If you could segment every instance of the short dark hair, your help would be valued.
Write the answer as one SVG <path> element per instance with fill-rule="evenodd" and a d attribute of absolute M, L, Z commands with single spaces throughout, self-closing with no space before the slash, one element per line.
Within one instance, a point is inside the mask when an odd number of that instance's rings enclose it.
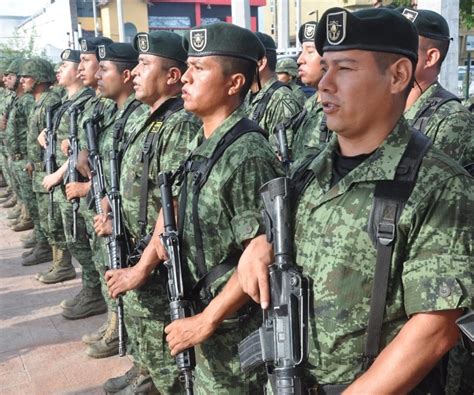
<path fill-rule="evenodd" d="M 233 74 L 239 73 L 243 74 L 245 78 L 245 82 L 239 94 L 240 99 L 243 101 L 249 90 L 253 82 L 254 77 L 257 69 L 256 63 L 247 59 L 231 57 L 223 56 L 216 56 L 217 61 L 220 63 L 224 76 L 229 76 Z"/>
<path fill-rule="evenodd" d="M 165 72 L 172 68 L 177 68 L 180 70 L 181 74 L 185 73 L 187 69 L 187 65 L 177 60 L 168 58 L 160 57 L 162 62 L 162 68 Z"/>
<path fill-rule="evenodd" d="M 419 43 L 420 45 L 420 50 L 425 51 L 433 48 L 437 49 L 440 53 L 440 58 L 435 66 L 436 66 L 439 72 L 443 63 L 447 55 L 449 49 L 450 41 L 448 40 L 437 40 L 422 36 Z"/>
<path fill-rule="evenodd" d="M 267 62 L 269 69 L 273 72 L 275 72 L 276 68 L 277 60 L 277 56 L 276 51 L 267 51 L 266 54 Z"/>
<path fill-rule="evenodd" d="M 136 67 L 138 63 L 132 62 L 114 62 L 114 63 L 116 66 L 118 73 L 122 73 L 126 70 L 132 70 Z"/>
<path fill-rule="evenodd" d="M 403 55 L 399 54 L 383 52 L 372 52 L 376 63 L 379 70 L 382 74 L 386 72 L 389 67 L 400 59 L 405 58 L 409 59 L 412 65 L 412 75 L 410 83 L 408 84 L 404 93 L 407 98 L 409 94 L 414 85 L 415 81 L 415 75 L 416 63 L 412 60 Z"/>

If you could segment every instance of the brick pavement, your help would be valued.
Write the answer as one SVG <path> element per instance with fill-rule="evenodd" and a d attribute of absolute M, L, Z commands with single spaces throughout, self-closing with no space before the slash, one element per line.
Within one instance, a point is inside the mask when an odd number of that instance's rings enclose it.
<path fill-rule="evenodd" d="M 6 209 L 0 207 L 0 395 L 42 395 L 103 394 L 102 385 L 108 378 L 120 375 L 131 367 L 131 361 L 127 358 L 114 357 L 96 360 L 85 355 L 85 346 L 80 340 L 83 334 L 91 332 L 98 328 L 106 319 L 106 314 L 69 322 L 61 316 L 60 301 L 76 294 L 80 289 L 80 276 L 79 265 L 75 262 L 78 276 L 74 280 L 52 285 L 42 284 L 34 278 L 36 273 L 47 269 L 49 263 L 28 267 L 21 266 L 21 253 L 26 250 L 21 248 L 20 239 L 26 232 L 17 233 L 10 231 L 7 225 Z"/>

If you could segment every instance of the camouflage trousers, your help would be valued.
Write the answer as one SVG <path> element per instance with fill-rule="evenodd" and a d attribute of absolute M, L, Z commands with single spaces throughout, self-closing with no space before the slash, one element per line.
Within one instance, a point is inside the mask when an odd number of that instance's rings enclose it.
<path fill-rule="evenodd" d="M 56 187 L 54 194 L 54 199 L 58 202 L 66 241 L 68 249 L 73 256 L 75 257 L 82 267 L 82 283 L 84 288 L 95 288 L 100 286 L 99 274 L 96 269 L 92 256 L 92 253 L 85 221 L 80 211 L 77 214 L 77 232 L 76 239 L 74 242 L 72 231 L 73 223 L 72 204 L 66 200 L 65 193 L 62 188 Z"/>
<path fill-rule="evenodd" d="M 12 188 L 13 188 L 13 184 L 11 171 L 7 157 L 4 153 L 0 153 L 0 160 L 2 163 L 2 173 L 8 185 Z"/>
<path fill-rule="evenodd" d="M 18 182 L 18 178 L 16 174 L 16 170 L 18 166 L 16 166 L 14 161 L 10 160 L 7 156 L 6 162 L 4 162 L 8 165 L 6 167 L 8 171 L 9 177 L 8 177 L 10 182 L 9 184 L 12 190 L 20 202 L 23 202 L 20 191 Z"/>
<path fill-rule="evenodd" d="M 449 352 L 449 358 L 447 376 L 447 382 L 445 390 L 446 395 L 455 395 L 474 394 L 474 380 L 473 376 L 474 368 L 474 358 L 469 351 L 468 352 L 459 341 L 458 344 Z"/>

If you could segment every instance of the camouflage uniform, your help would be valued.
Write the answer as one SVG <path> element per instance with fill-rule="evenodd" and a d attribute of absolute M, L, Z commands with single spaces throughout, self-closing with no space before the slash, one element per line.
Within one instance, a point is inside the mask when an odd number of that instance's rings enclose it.
<path fill-rule="evenodd" d="M 271 146 L 275 148 L 276 152 L 276 140 L 272 137 L 275 127 L 280 123 L 291 118 L 301 110 L 301 107 L 291 90 L 286 88 L 280 88 L 275 91 L 269 100 L 263 115 L 258 123 L 265 130 L 270 134 L 270 140 Z M 276 80 L 276 78 L 272 78 L 264 84 L 259 92 L 253 95 L 249 92 L 246 105 L 247 111 L 247 116 L 252 120 L 258 104 L 265 94 Z M 293 136 L 288 134 L 288 141 L 292 141 Z"/>
<path fill-rule="evenodd" d="M 443 105 L 432 115 L 427 124 L 425 134 L 433 140 L 433 145 L 457 161 L 463 166 L 468 164 L 474 162 L 474 142 L 473 133 L 474 123 L 472 115 L 463 105 L 453 99 Z M 410 125 L 413 125 L 416 116 L 419 110 L 425 106 L 427 101 L 431 98 L 439 86 L 438 81 L 427 89 L 405 113 L 404 115 Z"/>
<path fill-rule="evenodd" d="M 295 80 L 291 80 L 288 84 L 294 94 L 297 101 L 301 108 L 302 107 L 303 107 L 307 98 L 305 94 L 300 85 L 299 86 Z"/>
<path fill-rule="evenodd" d="M 6 147 L 9 158 L 11 161 L 11 167 L 13 179 L 13 186 L 20 201 L 26 205 L 31 217 L 37 216 L 37 210 L 32 203 L 34 196 L 32 189 L 32 182 L 26 171 L 24 170 L 28 162 L 27 157 L 27 142 L 28 122 L 29 116 L 35 104 L 33 96 L 27 93 L 16 99 L 8 119 L 7 127 L 5 132 L 6 138 Z"/>
<path fill-rule="evenodd" d="M 43 160 L 44 152 L 37 140 L 39 134 L 46 126 L 46 111 L 48 107 L 52 106 L 61 101 L 60 97 L 50 89 L 42 93 L 31 112 L 27 137 L 27 149 L 29 162 L 33 164 L 32 188 L 36 198 L 36 203 L 38 216 L 33 218 L 35 226 L 35 236 L 38 243 L 47 242 L 51 245 L 55 245 L 55 240 L 64 240 L 64 235 L 59 234 L 62 230 L 62 226 L 59 226 L 59 233 L 54 229 L 58 224 L 58 215 L 54 216 L 57 220 L 50 224 L 48 220 L 49 194 L 42 186 L 42 182 L 46 174 L 44 170 L 44 164 Z M 58 237 L 52 236 L 55 231 Z"/>
<path fill-rule="evenodd" d="M 10 165 L 7 159 L 7 152 L 5 144 L 5 130 L 0 130 L 0 162 L 3 174 L 9 186 L 12 185 Z M 9 110 L 16 96 L 15 92 L 5 88 L 0 88 L 0 117 L 3 117 Z"/>
<path fill-rule="evenodd" d="M 367 231 L 376 180 L 392 180 L 410 135 L 408 125 L 402 118 L 383 144 L 368 158 L 331 188 L 330 184 L 333 170 L 333 154 L 338 146 L 336 135 L 324 150 L 308 167 L 316 176 L 299 199 L 295 220 L 296 261 L 313 280 L 313 305 L 310 317 L 310 374 L 321 383 L 341 384 L 350 383 L 361 373 L 376 255 L 376 251 Z M 431 148 L 422 162 L 415 187 L 398 222 L 391 264 L 387 301 L 381 339 L 382 348 L 389 343 L 412 315 L 418 313 L 471 307 L 473 230 L 472 219 L 474 191 L 473 180 L 457 164 L 435 148 Z"/>
<path fill-rule="evenodd" d="M 265 138 L 258 133 L 251 132 L 239 137 L 223 154 L 215 164 L 207 181 L 201 189 L 198 207 L 206 266 L 207 271 L 231 256 L 242 252 L 244 242 L 264 232 L 260 210 L 262 206 L 258 190 L 262 184 L 280 174 L 281 167 Z M 237 349 L 238 343 L 257 326 L 256 320 L 253 316 L 244 326 L 238 324 L 238 319 L 230 320 L 222 325 L 213 336 L 195 348 L 197 361 L 195 373 L 195 391 L 199 394 L 208 394 L 214 391 L 220 394 L 241 394 L 258 392 L 255 374 L 246 375 L 241 372 Z M 187 279 L 188 283 L 195 284 L 200 277 L 197 265 L 195 238 L 192 214 L 192 177 L 188 176 L 187 194 L 182 245 L 182 256 L 189 269 L 192 279 Z M 210 158 L 217 145 L 231 128 L 244 117 L 243 109 L 237 109 L 205 141 L 202 128 L 190 146 L 193 150 L 192 161 Z M 211 297 L 215 296 L 229 279 L 230 273 L 216 280 L 209 289 Z"/>
<path fill-rule="evenodd" d="M 158 174 L 162 171 L 176 169 L 185 157 L 188 144 L 195 135 L 199 127 L 198 121 L 189 113 L 182 109 L 170 115 L 164 123 L 155 120 L 145 127 L 144 122 L 150 118 L 150 112 L 144 113 L 137 121 L 128 121 L 127 144 L 121 164 L 120 189 L 125 226 L 135 242 L 153 230 L 161 206 L 159 189 L 156 182 Z M 127 292 L 123 299 L 127 328 L 131 343 L 138 347 L 138 352 L 133 354 L 137 363 L 148 369 L 155 385 L 163 395 L 179 392 L 180 387 L 175 361 L 171 357 L 165 341 L 164 326 L 169 320 L 169 313 L 166 286 L 167 275 L 165 271 L 153 274 L 143 286 L 134 291 Z M 139 215 L 139 205 L 142 183 L 143 164 L 140 160 L 145 141 L 149 133 L 159 133 L 152 150 L 148 180 L 147 225 L 143 233 L 138 223 Z M 168 101 L 161 106 L 167 105 Z"/>

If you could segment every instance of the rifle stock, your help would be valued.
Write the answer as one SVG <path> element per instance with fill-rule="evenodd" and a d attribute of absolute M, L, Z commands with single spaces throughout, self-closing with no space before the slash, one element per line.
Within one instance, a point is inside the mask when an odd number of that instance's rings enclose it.
<path fill-rule="evenodd" d="M 78 158 L 78 138 L 77 121 L 79 110 L 73 103 L 68 111 L 70 119 L 69 138 L 69 146 L 68 175 L 68 183 L 78 182 L 78 171 L 76 170 L 76 166 Z M 72 206 L 72 217 L 73 219 L 71 232 L 73 241 L 77 241 L 77 217 L 79 209 L 80 202 L 80 198 L 74 198 L 71 200 Z"/>
<path fill-rule="evenodd" d="M 54 113 L 61 105 L 60 101 L 54 105 L 50 106 L 46 108 L 46 138 L 47 146 L 44 152 L 44 162 L 46 174 L 50 175 L 56 171 L 57 167 L 55 154 L 56 146 L 56 136 L 53 129 L 53 121 Z M 54 186 L 49 192 L 49 205 L 48 214 L 51 221 L 53 217 L 54 211 Z"/>

